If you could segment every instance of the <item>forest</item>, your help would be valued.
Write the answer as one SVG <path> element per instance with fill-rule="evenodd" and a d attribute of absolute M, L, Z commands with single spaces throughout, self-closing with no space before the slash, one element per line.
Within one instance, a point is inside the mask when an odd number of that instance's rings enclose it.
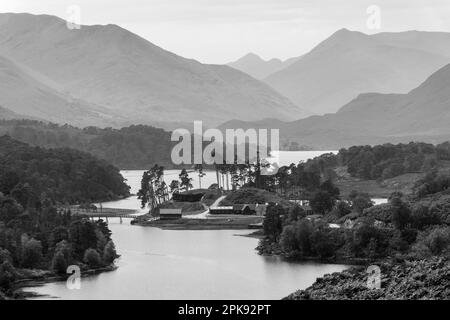
<path fill-rule="evenodd" d="M 287 207 L 273 204 L 268 208 L 264 221 L 264 237 L 259 246 L 260 253 L 269 254 L 280 254 L 288 258 L 299 259 L 316 259 L 347 263 L 366 261 L 378 261 L 389 258 L 400 260 L 411 259 L 427 259 L 434 256 L 443 257 L 450 257 L 450 176 L 431 172 L 422 179 L 417 182 L 411 195 L 407 197 L 400 193 L 393 193 L 386 204 L 374 206 L 369 195 L 355 191 L 346 198 L 339 197 L 339 190 L 328 181 L 319 186 L 310 204 L 314 215 L 308 214 L 302 206 Z"/>
<path fill-rule="evenodd" d="M 100 220 L 95 222 L 81 216 L 72 215 L 65 205 L 88 203 L 94 201 L 116 199 L 129 195 L 129 188 L 125 183 L 117 168 L 86 153 L 69 149 L 46 149 L 30 146 L 4 135 L 0 140 L 0 298 L 14 297 L 16 280 L 60 274 L 65 274 L 68 265 L 78 265 L 82 270 L 109 267 L 117 256 L 114 244 L 111 239 L 111 233 L 106 223 Z"/>
<path fill-rule="evenodd" d="M 167 167 L 172 165 L 170 156 L 171 152 L 170 132 L 149 126 L 135 125 L 118 129 L 109 128 L 87 127 L 82 129 L 68 125 L 61 125 L 31 120 L 0 120 L 0 135 L 7 134 L 13 138 L 31 145 L 47 148 L 70 148 L 90 153 L 97 158 L 105 160 L 121 169 L 137 169 L 148 168 L 158 163 Z"/>

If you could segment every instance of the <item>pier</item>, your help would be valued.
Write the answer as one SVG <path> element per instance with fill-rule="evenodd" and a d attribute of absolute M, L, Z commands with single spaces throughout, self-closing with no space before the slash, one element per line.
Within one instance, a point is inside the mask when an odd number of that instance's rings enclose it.
<path fill-rule="evenodd" d="M 86 216 L 93 219 L 93 220 L 98 219 L 104 219 L 108 222 L 108 218 L 120 218 L 120 224 L 123 218 L 128 218 L 132 219 L 136 218 L 137 214 L 136 210 L 129 209 L 107 208 L 103 208 L 95 210 L 93 209 L 84 209 L 77 207 L 69 207 L 71 213 L 75 215 L 81 215 Z"/>

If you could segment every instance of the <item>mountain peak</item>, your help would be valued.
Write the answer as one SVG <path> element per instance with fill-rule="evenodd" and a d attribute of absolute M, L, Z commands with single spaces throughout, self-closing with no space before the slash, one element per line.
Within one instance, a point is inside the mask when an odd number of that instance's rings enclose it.
<path fill-rule="evenodd" d="M 147 123 L 178 121 L 188 122 L 198 119 L 212 125 L 220 123 L 227 119 L 238 118 L 245 120 L 256 120 L 268 117 L 288 118 L 301 115 L 302 111 L 267 85 L 227 66 L 208 65 L 178 56 L 155 45 L 143 38 L 116 25 L 98 25 L 84 26 L 79 30 L 69 30 L 62 19 L 53 16 L 22 14 L 0 15 L 0 31 L 1 55 L 14 63 L 5 62 L 5 72 L 0 72 L 0 104 L 17 113 L 46 119 L 51 116 L 50 121 L 61 123 L 74 121 L 74 117 L 80 114 L 77 125 L 91 125 L 100 118 L 114 123 Z M 37 107 L 35 101 L 41 102 Z"/>
<path fill-rule="evenodd" d="M 368 38 L 368 35 L 364 33 L 363 32 L 350 30 L 346 28 L 342 28 L 335 32 L 330 38 L 349 39 L 359 39 Z"/>
<path fill-rule="evenodd" d="M 247 54 L 234 62 L 235 63 L 256 63 L 265 62 L 259 55 L 250 52 L 250 53 Z"/>

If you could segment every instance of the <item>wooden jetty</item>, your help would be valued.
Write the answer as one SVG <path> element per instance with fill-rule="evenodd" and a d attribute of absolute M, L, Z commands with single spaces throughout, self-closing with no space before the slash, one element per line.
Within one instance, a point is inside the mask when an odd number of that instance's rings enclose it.
<path fill-rule="evenodd" d="M 123 218 L 129 218 L 133 219 L 137 217 L 137 210 L 128 209 L 108 208 L 103 208 L 95 210 L 91 209 L 84 209 L 74 206 L 69 208 L 72 214 L 86 216 L 93 219 L 105 219 L 108 223 L 108 218 L 120 218 L 121 224 Z"/>

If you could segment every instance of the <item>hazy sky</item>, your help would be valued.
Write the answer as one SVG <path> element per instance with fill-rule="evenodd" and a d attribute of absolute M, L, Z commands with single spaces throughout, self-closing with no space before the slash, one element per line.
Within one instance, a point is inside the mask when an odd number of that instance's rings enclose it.
<path fill-rule="evenodd" d="M 303 54 L 335 31 L 344 27 L 349 29 L 372 33 L 384 31 L 424 30 L 441 31 L 450 31 L 450 0 L 444 0 L 268 0 L 34 0 L 0 0 L 0 12 L 21 12 L 53 14 L 63 18 L 68 17 L 67 8 L 71 5 L 78 5 L 81 9 L 81 24 L 117 24 L 174 53 L 208 63 L 225 63 L 236 59 L 249 52 L 253 52 L 267 59 L 275 57 L 283 59 Z M 380 8 L 381 29 L 369 29 L 366 24 L 369 17 L 366 11 L 373 4 Z"/>

